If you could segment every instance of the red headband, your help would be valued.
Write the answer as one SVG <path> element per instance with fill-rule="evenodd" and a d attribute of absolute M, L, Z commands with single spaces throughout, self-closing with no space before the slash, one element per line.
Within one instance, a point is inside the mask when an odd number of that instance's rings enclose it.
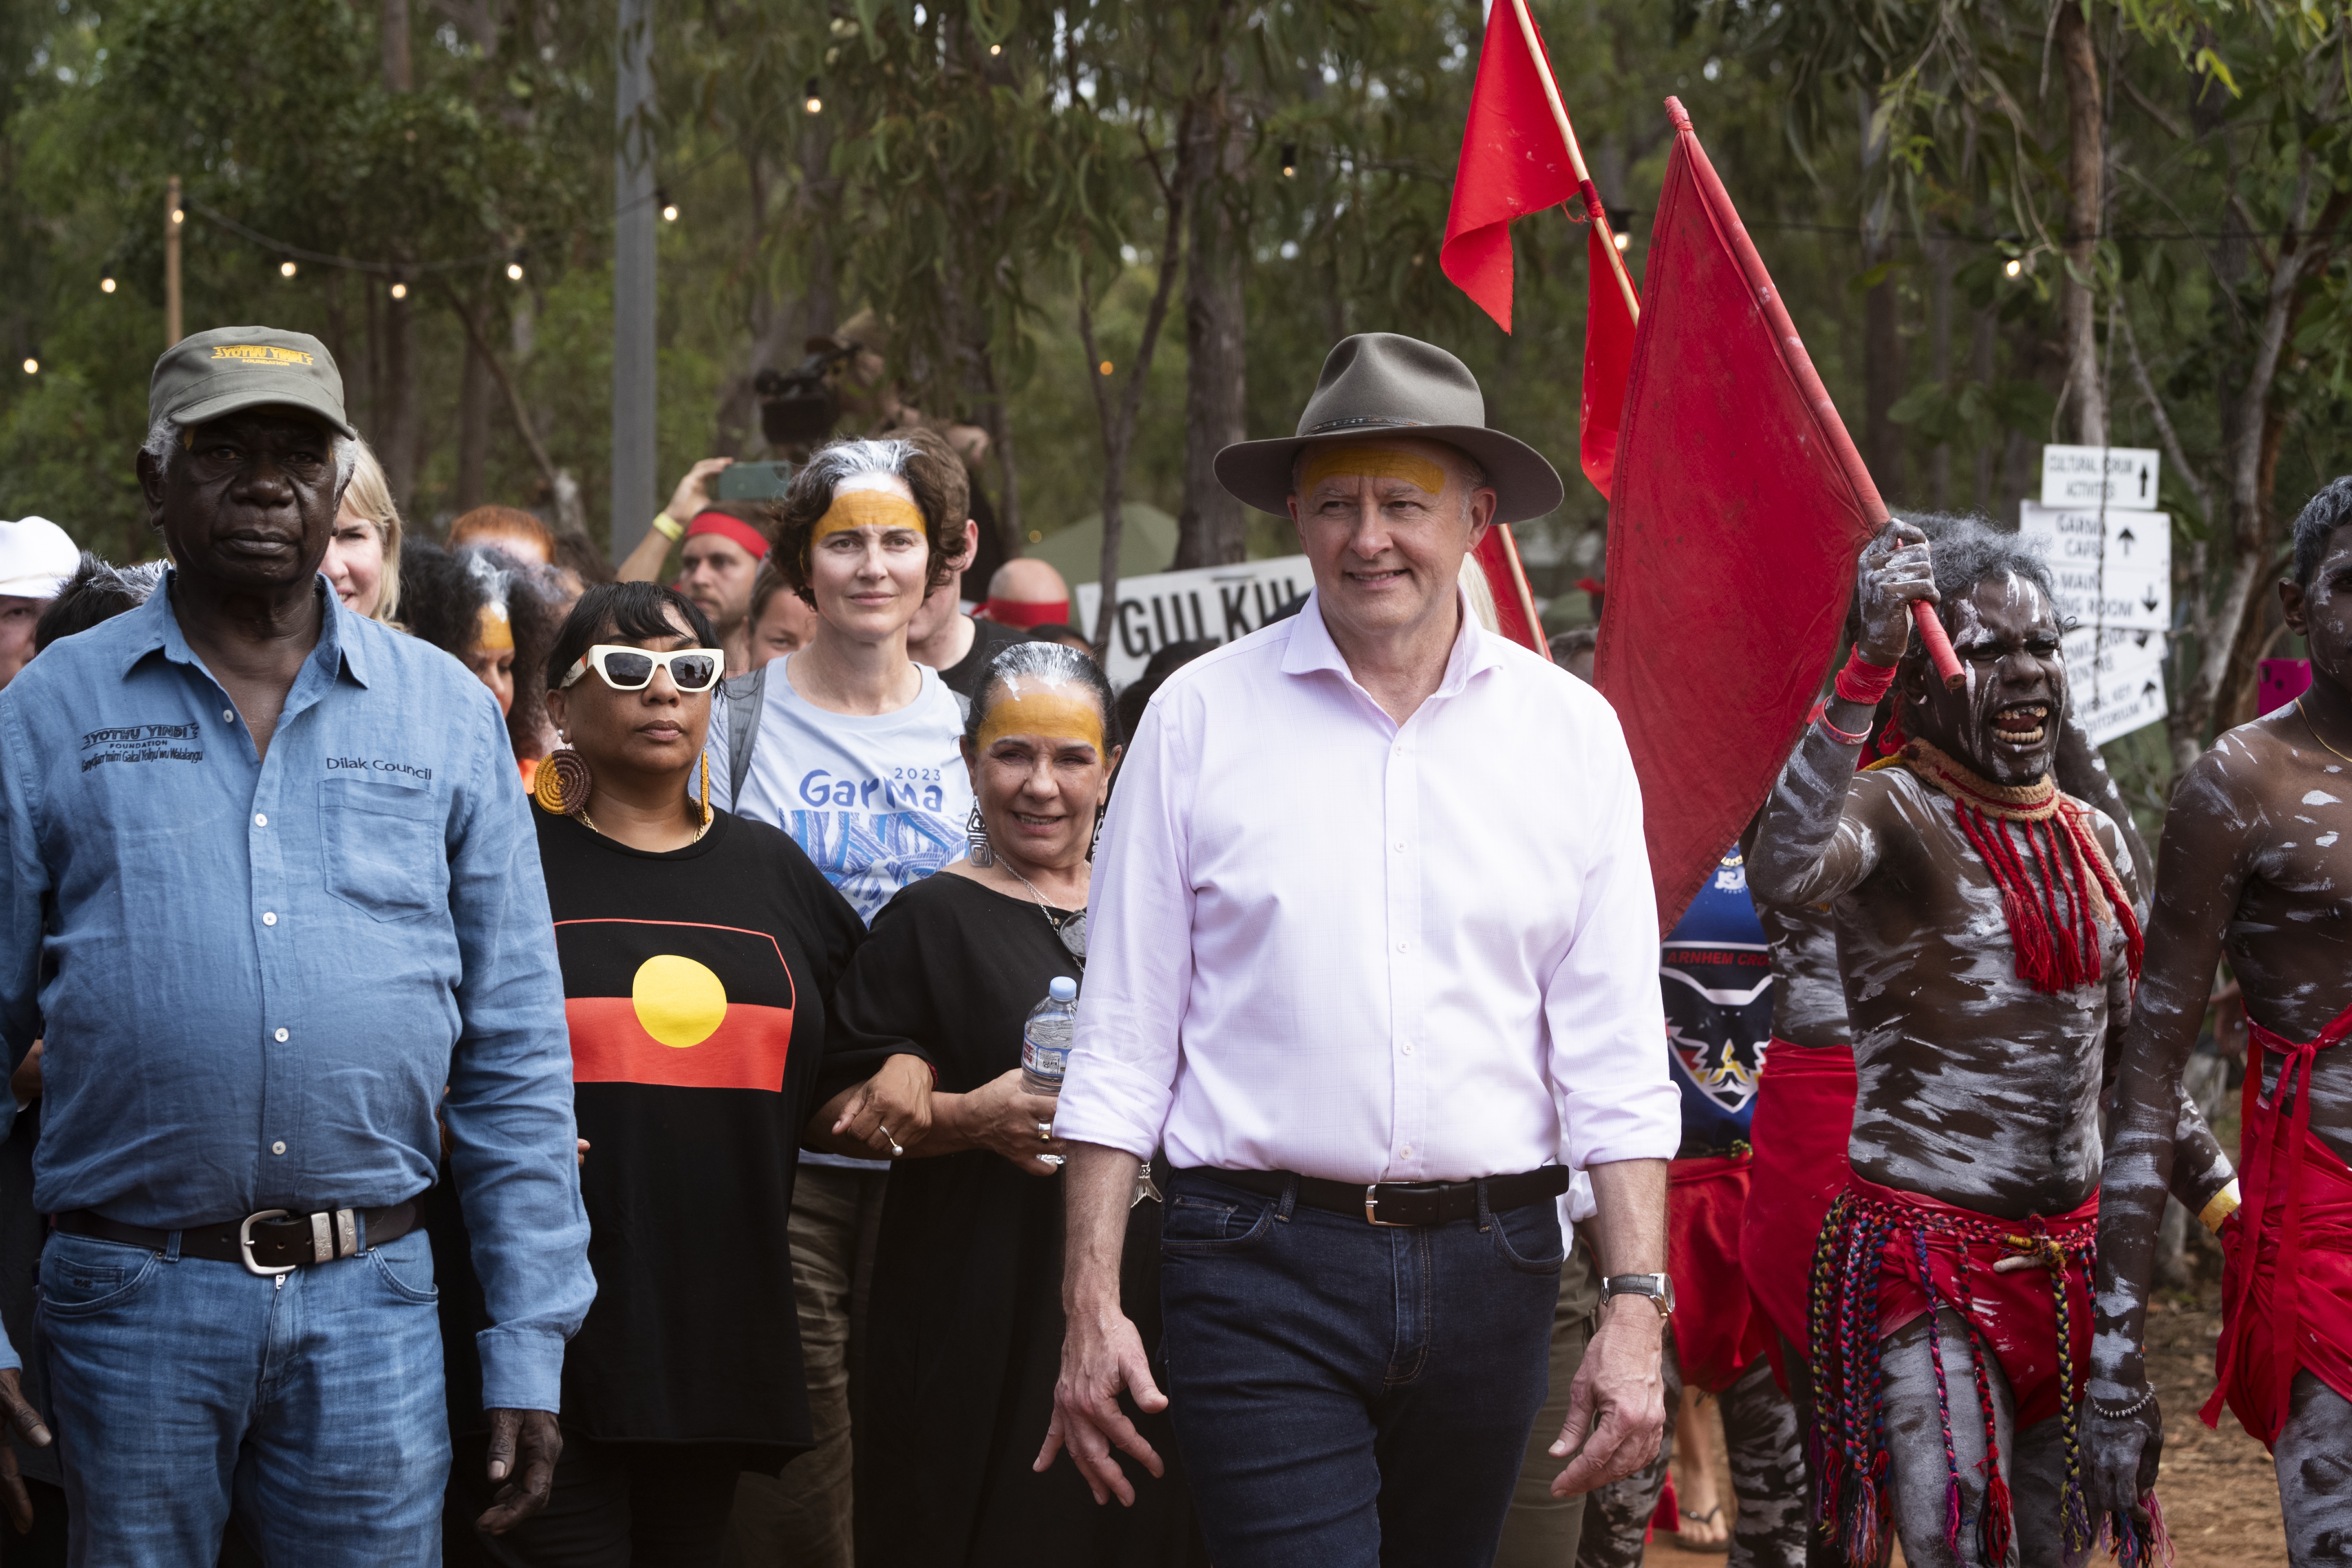
<path fill-rule="evenodd" d="M 984 602 L 978 613 L 985 618 L 1008 626 L 1029 628 L 1042 625 L 1066 623 L 1070 605 L 1067 600 L 1041 602 L 1009 600 L 992 597 Z"/>
<path fill-rule="evenodd" d="M 697 514 L 685 531 L 684 539 L 702 534 L 713 534 L 729 539 L 747 551 L 756 562 L 765 557 L 770 548 L 769 541 L 759 530 L 742 520 L 727 513 L 715 510 L 706 510 Z"/>

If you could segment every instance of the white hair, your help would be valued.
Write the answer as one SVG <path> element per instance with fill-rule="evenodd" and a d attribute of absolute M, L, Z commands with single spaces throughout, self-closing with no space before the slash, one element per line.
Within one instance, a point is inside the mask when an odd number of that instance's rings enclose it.
<path fill-rule="evenodd" d="M 900 438 L 854 438 L 830 443 L 813 455 L 806 467 L 810 483 L 820 485 L 828 492 L 837 489 L 843 480 L 864 474 L 886 474 L 904 479 L 917 450 L 912 442 Z"/>
<path fill-rule="evenodd" d="M 179 452 L 184 449 L 182 438 L 184 426 L 166 416 L 154 419 L 140 449 L 154 459 L 160 471 L 168 474 Z M 357 438 L 338 434 L 331 437 L 331 447 L 336 464 L 336 495 L 339 501 L 355 469 L 358 452 Z"/>

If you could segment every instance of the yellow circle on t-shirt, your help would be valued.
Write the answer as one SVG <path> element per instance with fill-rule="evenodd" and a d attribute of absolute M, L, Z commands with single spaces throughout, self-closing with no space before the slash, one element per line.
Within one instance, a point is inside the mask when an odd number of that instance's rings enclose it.
<path fill-rule="evenodd" d="M 663 954 L 647 959 L 633 977 L 632 998 L 638 1021 L 650 1036 L 667 1047 L 683 1048 L 698 1045 L 718 1029 L 726 1014 L 728 1000 L 723 984 L 711 968 L 681 955 Z"/>

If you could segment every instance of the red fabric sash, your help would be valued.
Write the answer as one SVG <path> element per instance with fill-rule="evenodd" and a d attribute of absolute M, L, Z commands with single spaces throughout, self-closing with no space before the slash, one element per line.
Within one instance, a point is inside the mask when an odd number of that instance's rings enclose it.
<path fill-rule="evenodd" d="M 2352 1008 L 2347 1008 L 2309 1042 L 2291 1042 L 2249 1019 L 2250 1040 L 2284 1058 L 2271 1102 L 2263 1102 L 2259 1060 L 2250 1062 L 2243 1094 L 2240 1175 L 2244 1198 L 2226 1251 L 2223 1330 L 2217 1351 L 2217 1386 L 2200 1414 L 2213 1427 L 2224 1401 L 2251 1435 L 2273 1446 L 2287 1415 L 2294 1372 L 2307 1370 L 2346 1398 L 2352 1398 L 2352 1169 L 2309 1128 L 2310 1079 L 2315 1055 L 2352 1035 Z M 2291 1106 L 2284 1120 L 2278 1110 L 2284 1100 Z"/>
<path fill-rule="evenodd" d="M 1857 1089 L 1851 1046 L 1808 1047 L 1774 1038 L 1767 1050 L 1749 1133 L 1754 1149 L 1751 1185 L 1738 1233 L 1738 1262 L 1764 1324 L 1765 1348 L 1784 1390 L 1789 1386 L 1779 1337 L 1803 1353 L 1807 1342 L 1808 1269 L 1823 1219 L 1848 1176 L 1848 1148 Z"/>
<path fill-rule="evenodd" d="M 2092 1269 L 2085 1260 L 2096 1239 L 2097 1193 L 2066 1215 L 2011 1220 L 1984 1215 L 1912 1192 L 1885 1187 L 1853 1174 L 1852 1190 L 1880 1204 L 1897 1205 L 1920 1215 L 1929 1268 L 1923 1283 L 1917 1248 L 1908 1237 L 1889 1239 L 1883 1255 L 1878 1327 L 1883 1339 L 1927 1313 L 1930 1305 L 1927 1285 L 1932 1284 L 1936 1303 L 1955 1309 L 1995 1354 L 2016 1398 L 2019 1430 L 2057 1413 L 2068 1392 L 2061 1387 L 2055 1295 L 2048 1268 L 2039 1267 L 1995 1273 L 1992 1264 L 2035 1249 L 2011 1238 L 2053 1241 L 2064 1254 L 2075 1388 L 2072 1394 L 2079 1400 L 2089 1364 L 2093 1319 L 2090 1294 Z"/>
<path fill-rule="evenodd" d="M 2069 1463 L 2059 1514 L 2067 1561 L 2079 1562 L 2095 1538 L 2075 1468 L 2082 1392 L 2091 1341 L 2090 1283 L 2095 1262 L 2096 1193 L 2064 1215 L 2001 1219 L 1852 1175 L 1824 1223 L 1815 1255 L 1810 1352 L 1816 1403 L 1811 1450 L 1818 1478 L 1817 1519 L 1853 1562 L 1884 1562 L 1888 1525 L 1880 1344 L 1886 1336 L 1922 1317 L 1931 1325 L 1937 1403 L 1948 1469 L 1947 1545 L 1959 1555 L 1964 1508 L 1952 1425 L 1964 1393 L 1948 1382 L 1936 1309 L 1948 1308 L 1964 1322 L 1977 1349 L 1973 1393 L 1986 1447 L 1986 1488 L 1977 1523 L 1976 1560 L 1990 1566 L 2008 1563 L 2014 1541 L 2014 1514 L 1997 1432 L 1997 1407 L 1983 1352 L 1998 1361 L 2015 1395 L 2018 1429 L 2059 1414 Z M 2127 1563 L 2151 1563 L 2149 1540 L 2110 1519 Z M 2028 1266 L 1995 1268 L 2018 1258 Z"/>
<path fill-rule="evenodd" d="M 1750 1197 L 1750 1155 L 1676 1159 L 1670 1163 L 1668 1202 L 1668 1267 L 1677 1292 L 1673 1329 L 1685 1383 L 1713 1394 L 1727 1390 L 1764 1350 L 1768 1331 L 1742 1279 L 1738 1246 L 1743 1214 Z"/>

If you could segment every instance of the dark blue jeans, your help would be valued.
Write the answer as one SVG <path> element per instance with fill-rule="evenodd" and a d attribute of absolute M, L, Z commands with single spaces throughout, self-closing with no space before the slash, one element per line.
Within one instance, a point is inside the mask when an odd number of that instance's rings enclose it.
<path fill-rule="evenodd" d="M 1546 1396 L 1549 1337 L 1564 1249 L 1552 1203 L 1425 1228 L 1391 1228 L 1250 1193 L 1194 1169 L 1171 1174 L 1162 1232 L 1163 1347 L 1172 1421 L 1213 1558 L 1220 1568 L 1486 1568 L 1496 1552 L 1534 1417 Z"/>

